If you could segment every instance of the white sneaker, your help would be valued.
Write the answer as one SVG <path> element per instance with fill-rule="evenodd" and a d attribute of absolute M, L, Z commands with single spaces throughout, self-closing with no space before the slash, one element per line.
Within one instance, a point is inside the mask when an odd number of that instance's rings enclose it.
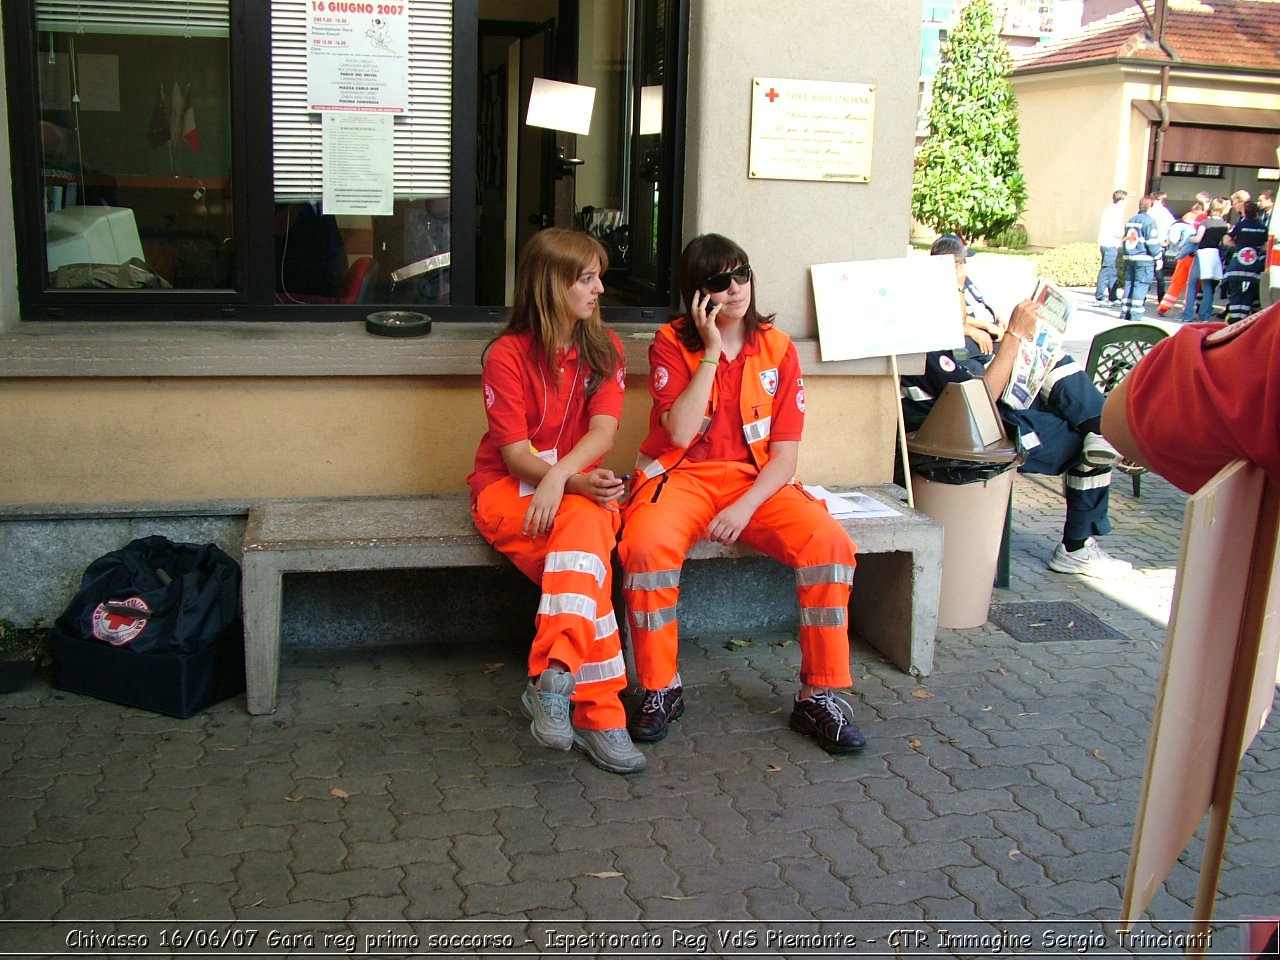
<path fill-rule="evenodd" d="M 616 728 L 603 730 L 573 730 L 573 747 L 584 752 L 595 765 L 610 772 L 626 774 L 642 771 L 646 765 L 646 758 L 633 744 L 625 728 Z"/>
<path fill-rule="evenodd" d="M 536 680 L 530 680 L 523 691 L 521 699 L 522 713 L 531 720 L 530 729 L 535 742 L 550 748 L 567 751 L 573 747 L 574 739 L 570 718 L 571 696 L 575 687 L 574 674 L 547 669 Z"/>
<path fill-rule="evenodd" d="M 1132 572 L 1132 566 L 1129 562 L 1112 557 L 1101 549 L 1094 538 L 1090 537 L 1078 550 L 1068 551 L 1063 543 L 1059 543 L 1049 562 L 1049 568 L 1055 572 L 1101 578 L 1120 577 Z"/>
<path fill-rule="evenodd" d="M 1111 468 L 1120 463 L 1123 458 L 1120 452 L 1101 435 L 1091 432 L 1086 434 L 1082 447 L 1080 457 L 1081 464 L 1092 469 L 1104 469 Z"/>

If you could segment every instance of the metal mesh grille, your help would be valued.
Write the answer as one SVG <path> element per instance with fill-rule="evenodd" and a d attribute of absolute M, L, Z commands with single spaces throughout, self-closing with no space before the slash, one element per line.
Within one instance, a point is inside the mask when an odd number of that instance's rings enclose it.
<path fill-rule="evenodd" d="M 989 619 L 1016 640 L 1026 643 L 1099 640 L 1103 639 L 1124 640 L 1128 638 L 1076 604 L 1062 601 L 1001 604 L 993 605 Z"/>

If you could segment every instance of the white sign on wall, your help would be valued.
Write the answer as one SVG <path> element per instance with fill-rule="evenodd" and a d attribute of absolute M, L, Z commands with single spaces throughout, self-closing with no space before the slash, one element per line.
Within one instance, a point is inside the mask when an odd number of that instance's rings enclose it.
<path fill-rule="evenodd" d="M 891 356 L 958 348 L 964 346 L 962 312 L 959 304 L 954 257 L 949 256 L 910 256 L 902 258 L 820 264 L 810 266 L 818 324 L 821 359 L 829 361 Z"/>

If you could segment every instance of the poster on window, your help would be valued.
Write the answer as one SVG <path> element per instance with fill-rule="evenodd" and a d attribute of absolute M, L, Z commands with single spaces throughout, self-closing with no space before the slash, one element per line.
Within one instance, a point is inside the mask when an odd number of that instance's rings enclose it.
<path fill-rule="evenodd" d="M 323 118 L 322 154 L 323 208 L 327 215 L 392 215 L 394 196 L 393 119 L 390 115 L 334 112 L 326 112 Z"/>
<path fill-rule="evenodd" d="M 360 2 L 356 0 L 308 0 L 307 49 L 308 109 L 314 112 L 336 111 L 405 114 L 409 109 L 408 83 L 409 3 Z"/>

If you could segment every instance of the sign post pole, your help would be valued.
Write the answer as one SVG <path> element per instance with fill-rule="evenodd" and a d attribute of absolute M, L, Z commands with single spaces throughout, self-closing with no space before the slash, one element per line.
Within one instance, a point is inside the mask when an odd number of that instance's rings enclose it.
<path fill-rule="evenodd" d="M 914 509 L 914 499 L 905 423 L 901 399 L 896 402 L 898 440 L 903 467 L 904 483 L 908 506 Z M 890 360 L 894 387 L 900 394 L 901 390 L 900 377 L 896 354 L 890 354 Z"/>

